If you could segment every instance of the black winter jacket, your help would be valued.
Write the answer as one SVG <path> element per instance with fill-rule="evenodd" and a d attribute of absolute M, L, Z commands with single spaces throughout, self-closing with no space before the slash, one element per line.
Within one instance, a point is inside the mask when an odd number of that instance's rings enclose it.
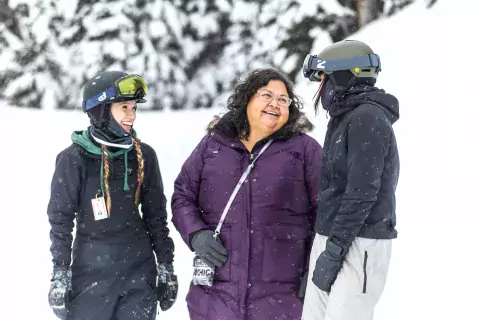
<path fill-rule="evenodd" d="M 315 229 L 317 233 L 330 237 L 346 251 L 357 236 L 378 239 L 391 239 L 397 237 L 395 192 L 399 176 L 399 158 L 395 136 L 392 125 L 399 117 L 398 100 L 393 96 L 373 87 L 354 88 L 327 108 L 331 116 L 324 144 L 324 153 L 319 194 L 319 204 Z"/>
<path fill-rule="evenodd" d="M 113 158 L 109 159 L 110 169 L 109 182 L 111 197 L 111 209 L 109 218 L 102 220 L 95 221 L 91 201 L 98 194 L 102 192 L 101 182 L 103 173 L 101 152 L 99 147 L 93 143 L 87 130 L 72 133 L 73 144 L 58 154 L 56 161 L 56 166 L 51 185 L 51 196 L 47 210 L 51 229 L 50 233 L 53 262 L 55 266 L 69 266 L 71 262 L 72 232 L 76 217 L 76 240 L 112 244 L 129 243 L 138 239 L 149 237 L 159 263 L 171 263 L 173 259 L 174 246 L 167 227 L 166 199 L 164 195 L 162 180 L 155 151 L 147 144 L 141 143 L 144 162 L 144 180 L 141 190 L 140 201 L 142 215 L 135 203 L 135 193 L 137 185 L 137 172 L 138 162 L 134 148 L 127 151 L 121 150 L 113 154 Z"/>

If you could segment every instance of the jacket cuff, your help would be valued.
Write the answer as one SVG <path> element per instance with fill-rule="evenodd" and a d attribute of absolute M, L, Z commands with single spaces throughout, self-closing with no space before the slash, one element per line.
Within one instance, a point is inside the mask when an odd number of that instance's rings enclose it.
<path fill-rule="evenodd" d="M 209 229 L 207 225 L 200 219 L 192 219 L 189 221 L 182 221 L 179 229 L 181 234 L 182 238 L 192 252 L 194 251 L 190 243 L 191 238 L 190 235 L 192 235 L 196 232 L 202 229 Z"/>

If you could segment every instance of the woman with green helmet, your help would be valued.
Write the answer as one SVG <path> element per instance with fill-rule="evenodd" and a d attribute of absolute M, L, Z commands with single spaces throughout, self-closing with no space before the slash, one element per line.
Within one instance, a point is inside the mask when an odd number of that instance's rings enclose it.
<path fill-rule="evenodd" d="M 304 64 L 304 76 L 310 80 L 320 83 L 315 104 L 315 111 L 321 105 L 328 113 L 330 118 L 325 138 L 319 193 L 318 209 L 315 227 L 316 235 L 310 257 L 310 265 L 302 318 L 304 320 L 373 320 L 374 309 L 384 289 L 391 256 L 392 239 L 397 238 L 395 193 L 399 175 L 399 158 L 395 136 L 392 126 L 399 118 L 399 104 L 397 98 L 374 86 L 381 68 L 380 57 L 365 43 L 353 40 L 346 40 L 328 46 L 317 56 L 307 55 Z"/>

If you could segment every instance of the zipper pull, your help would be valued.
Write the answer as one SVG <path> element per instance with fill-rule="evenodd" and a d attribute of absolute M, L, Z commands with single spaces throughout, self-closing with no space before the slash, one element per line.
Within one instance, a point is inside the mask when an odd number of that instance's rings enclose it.
<path fill-rule="evenodd" d="M 252 170 L 254 166 L 254 159 L 255 161 L 254 157 L 255 158 L 253 153 L 251 154 L 250 155 L 249 164 L 251 167 Z"/>
<path fill-rule="evenodd" d="M 254 154 L 252 152 L 250 155 L 249 161 L 249 165 L 252 166 L 253 169 Z"/>

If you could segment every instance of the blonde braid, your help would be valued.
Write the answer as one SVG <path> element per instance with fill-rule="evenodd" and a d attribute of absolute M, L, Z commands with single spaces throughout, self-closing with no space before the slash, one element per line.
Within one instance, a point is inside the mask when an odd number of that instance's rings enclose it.
<path fill-rule="evenodd" d="M 137 187 L 135 195 L 135 202 L 137 206 L 139 205 L 140 197 L 141 185 L 143 184 L 144 178 L 144 161 L 142 151 L 140 145 L 140 141 L 138 138 L 134 138 L 133 141 L 134 146 L 136 151 L 138 166 L 137 173 Z"/>
<path fill-rule="evenodd" d="M 110 188 L 108 183 L 109 173 L 109 157 L 106 145 L 102 145 L 101 149 L 103 154 L 104 160 L 104 178 L 103 176 L 104 182 L 104 187 L 105 191 L 106 201 L 107 212 L 110 213 L 111 205 Z"/>

